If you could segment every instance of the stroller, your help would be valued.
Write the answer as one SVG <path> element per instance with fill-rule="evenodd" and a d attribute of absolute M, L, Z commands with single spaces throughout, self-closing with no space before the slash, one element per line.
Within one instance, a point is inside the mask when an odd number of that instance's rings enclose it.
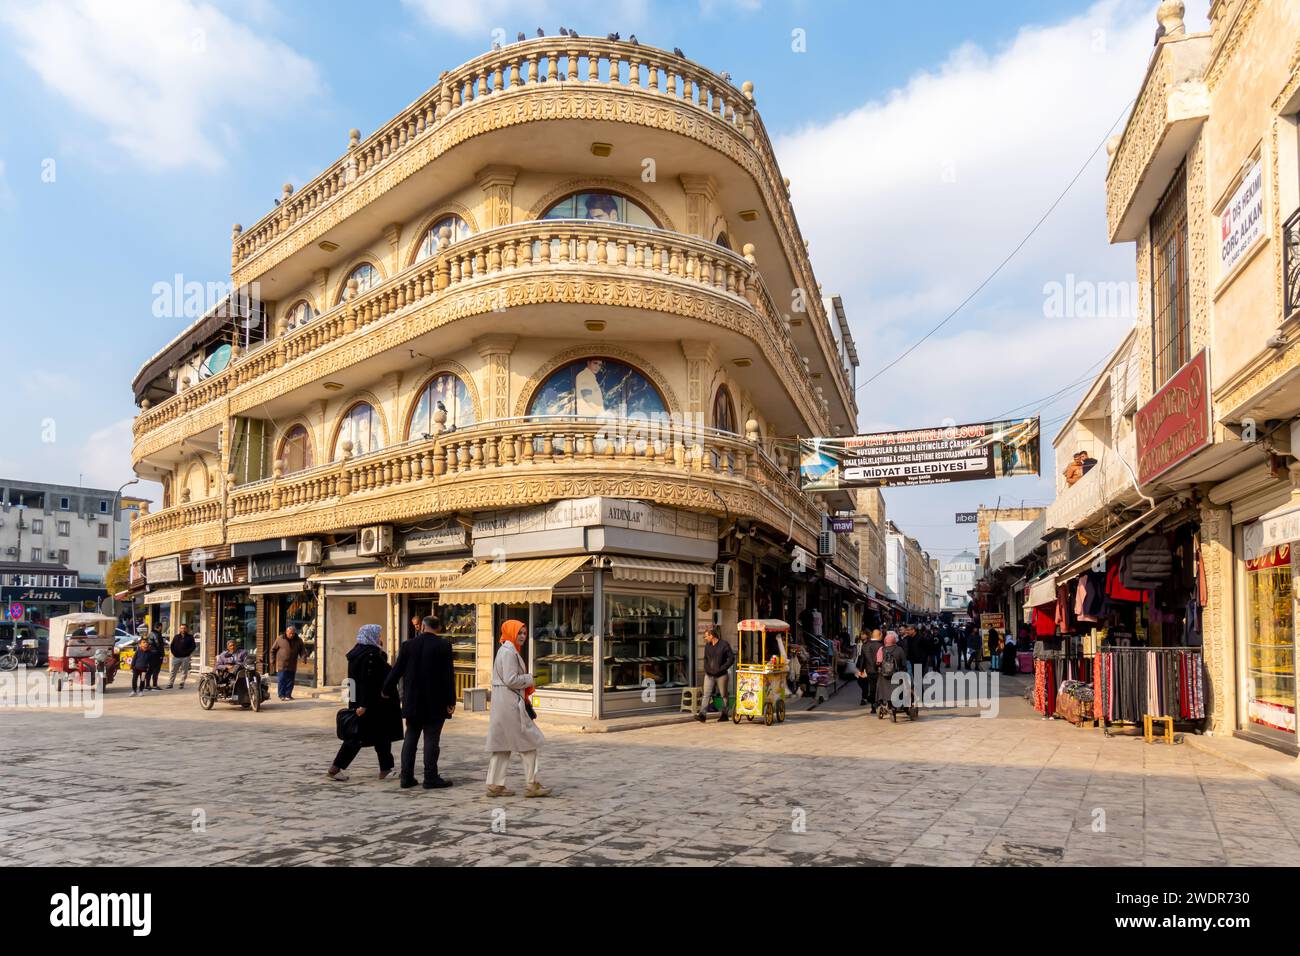
<path fill-rule="evenodd" d="M 878 685 L 876 714 L 879 719 L 884 719 L 887 714 L 896 724 L 899 713 L 903 713 L 911 720 L 916 720 L 920 713 L 916 702 L 915 689 L 909 673 L 901 684 L 903 690 L 905 706 L 898 706 L 894 700 L 894 693 L 895 687 L 892 678 L 878 677 L 878 681 L 888 681 L 888 691 Z"/>

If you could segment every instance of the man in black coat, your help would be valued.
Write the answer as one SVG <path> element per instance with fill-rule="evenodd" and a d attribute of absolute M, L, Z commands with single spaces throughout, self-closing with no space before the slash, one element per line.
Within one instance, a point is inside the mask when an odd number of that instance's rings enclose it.
<path fill-rule="evenodd" d="M 401 788 L 415 786 L 414 768 L 416 747 L 422 735 L 424 744 L 424 789 L 438 789 L 452 786 L 452 782 L 440 777 L 437 766 L 441 731 L 445 720 L 452 717 L 455 707 L 455 688 L 451 642 L 437 634 L 440 622 L 431 616 L 423 619 L 421 632 L 401 646 L 397 659 L 383 686 L 383 696 L 391 698 L 400 679 L 401 683 L 402 716 L 406 719 L 406 730 L 401 755 Z"/>

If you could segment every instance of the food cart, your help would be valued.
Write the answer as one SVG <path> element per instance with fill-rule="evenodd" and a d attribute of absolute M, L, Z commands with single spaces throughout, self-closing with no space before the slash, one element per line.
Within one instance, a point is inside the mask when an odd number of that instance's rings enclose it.
<path fill-rule="evenodd" d="M 775 721 L 784 721 L 786 713 L 785 695 L 788 666 L 786 640 L 790 627 L 784 621 L 773 619 L 751 619 L 738 622 L 737 631 L 739 644 L 736 673 L 736 700 L 732 720 L 738 724 L 742 716 L 750 720 L 760 716 L 768 727 Z"/>
<path fill-rule="evenodd" d="M 61 691 L 64 681 L 94 685 L 102 678 L 104 686 L 112 682 L 120 663 L 114 650 L 115 618 L 90 613 L 79 613 L 51 618 L 49 625 L 48 671 L 51 682 Z"/>

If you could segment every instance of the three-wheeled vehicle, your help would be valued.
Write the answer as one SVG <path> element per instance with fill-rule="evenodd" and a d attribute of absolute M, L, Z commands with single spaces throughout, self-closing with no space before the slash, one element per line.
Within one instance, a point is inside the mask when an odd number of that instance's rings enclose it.
<path fill-rule="evenodd" d="M 200 676 L 198 691 L 200 706 L 209 711 L 218 701 L 237 704 L 244 708 L 259 711 L 262 704 L 269 699 L 268 681 L 265 675 L 259 675 L 257 668 L 258 659 L 255 651 L 250 651 L 241 656 L 233 671 L 223 673 L 216 670 L 207 671 Z"/>
<path fill-rule="evenodd" d="M 750 619 L 738 622 L 737 631 L 739 645 L 736 672 L 736 702 L 733 711 L 733 721 L 738 724 L 742 716 L 751 721 L 760 716 L 768 727 L 775 721 L 784 721 L 786 714 L 785 696 L 788 667 L 786 640 L 790 626 L 783 621 L 774 619 Z"/>
<path fill-rule="evenodd" d="M 49 678 L 57 690 L 62 690 L 64 682 L 88 684 L 98 686 L 101 678 L 105 687 L 113 681 L 119 666 L 119 660 L 114 648 L 116 622 L 114 618 L 92 613 L 77 613 L 52 618 L 49 623 Z"/>

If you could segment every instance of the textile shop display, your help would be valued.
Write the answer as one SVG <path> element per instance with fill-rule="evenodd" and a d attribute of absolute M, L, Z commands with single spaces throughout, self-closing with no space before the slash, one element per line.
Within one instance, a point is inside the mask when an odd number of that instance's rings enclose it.
<path fill-rule="evenodd" d="M 1055 716 L 1064 719 L 1078 727 L 1089 721 L 1095 720 L 1093 708 L 1094 702 L 1094 688 L 1087 682 L 1075 680 L 1066 680 L 1061 683 L 1057 696 Z"/>
<path fill-rule="evenodd" d="M 1064 682 L 1092 683 L 1093 661 L 1084 657 L 1048 651 L 1034 659 L 1034 706 L 1036 711 L 1048 717 L 1057 716 L 1057 699 Z"/>
<path fill-rule="evenodd" d="M 1141 723 L 1145 716 L 1172 717 L 1177 720 L 1202 720 L 1206 716 L 1204 694 L 1204 661 L 1199 648 L 1140 648 L 1106 648 L 1099 654 L 1094 687 L 1096 704 L 1093 709 L 1108 723 Z"/>

